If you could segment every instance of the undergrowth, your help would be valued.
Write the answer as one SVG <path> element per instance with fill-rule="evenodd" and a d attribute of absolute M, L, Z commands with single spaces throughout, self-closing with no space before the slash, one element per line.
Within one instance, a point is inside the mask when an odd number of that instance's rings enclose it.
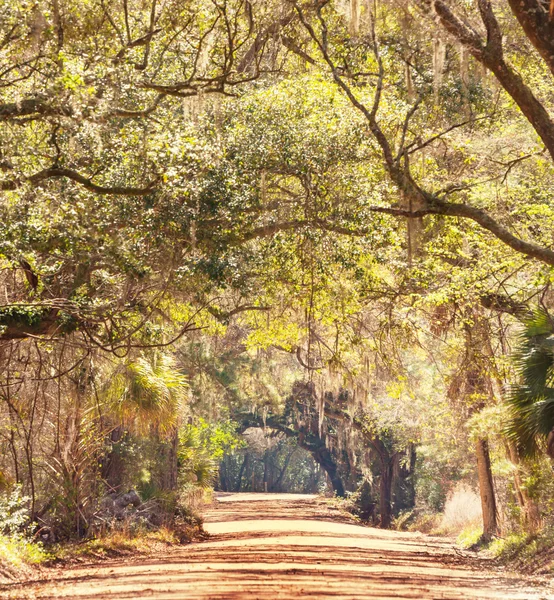
<path fill-rule="evenodd" d="M 473 548 L 477 547 L 480 543 L 483 537 L 483 527 L 479 524 L 470 524 L 463 529 L 458 535 L 456 539 L 458 545 L 465 549 Z"/>
<path fill-rule="evenodd" d="M 502 538 L 495 539 L 487 548 L 499 561 L 513 569 L 524 573 L 547 574 L 554 574 L 554 527 L 548 527 L 536 534 L 522 533 L 512 533 Z"/>
<path fill-rule="evenodd" d="M 36 565 L 44 563 L 52 558 L 52 554 L 46 550 L 41 543 L 36 543 L 27 539 L 0 535 L 0 563 L 9 565 L 16 568 L 20 568 L 24 565 Z"/>
<path fill-rule="evenodd" d="M 203 530 L 201 519 L 191 511 L 188 515 L 182 512 L 176 516 L 172 526 L 163 526 L 154 530 L 138 527 L 131 523 L 122 523 L 112 529 L 87 539 L 63 542 L 46 546 L 28 537 L 0 534 L 0 583 L 6 583 L 11 580 L 24 578 L 32 573 L 33 568 L 61 563 L 82 562 L 132 555 L 151 554 L 178 545 L 205 538 L 207 534 Z"/>
<path fill-rule="evenodd" d="M 205 535 L 200 525 L 190 526 L 185 532 L 182 527 L 178 530 L 167 527 L 162 527 L 153 531 L 140 530 L 128 528 L 123 528 L 108 532 L 92 539 L 57 545 L 52 550 L 51 561 L 81 561 L 87 559 L 99 559 L 134 554 L 146 554 L 165 547 L 176 545 L 200 539 Z"/>

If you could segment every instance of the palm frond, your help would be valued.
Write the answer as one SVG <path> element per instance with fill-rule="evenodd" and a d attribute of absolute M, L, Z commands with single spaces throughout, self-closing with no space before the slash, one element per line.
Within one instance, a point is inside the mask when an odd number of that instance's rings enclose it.
<path fill-rule="evenodd" d="M 551 316 L 543 309 L 537 311 L 526 322 L 519 341 L 519 348 L 514 358 L 520 381 L 519 385 L 513 387 L 507 399 L 507 403 L 511 410 L 511 418 L 506 429 L 506 434 L 514 443 L 522 455 L 532 456 L 539 450 L 541 443 L 554 428 L 554 389 L 551 385 L 554 381 L 554 329 Z"/>
<path fill-rule="evenodd" d="M 126 363 L 120 371 L 114 377 L 109 390 L 115 410 L 127 427 L 139 433 L 145 433 L 154 424 L 162 433 L 171 431 L 175 426 L 186 399 L 188 386 L 186 377 L 177 370 L 173 357 L 160 353 L 153 353 L 148 356 L 144 355 L 131 362 Z"/>

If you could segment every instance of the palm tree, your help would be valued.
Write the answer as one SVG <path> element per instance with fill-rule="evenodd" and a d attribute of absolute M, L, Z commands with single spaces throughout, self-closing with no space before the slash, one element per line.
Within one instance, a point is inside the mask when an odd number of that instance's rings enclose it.
<path fill-rule="evenodd" d="M 514 387 L 508 397 L 508 403 L 511 409 L 512 417 L 507 430 L 508 435 L 515 444 L 520 456 L 533 456 L 539 451 L 544 451 L 554 459 L 554 324 L 548 312 L 540 309 L 526 320 L 515 359 L 521 383 Z"/>
<path fill-rule="evenodd" d="M 106 391 L 111 414 L 119 425 L 112 432 L 112 450 L 107 458 L 103 469 L 105 478 L 110 487 L 118 489 L 123 478 L 123 463 L 121 458 L 113 448 L 113 444 L 121 440 L 125 430 L 139 436 L 148 436 L 159 441 L 158 458 L 162 468 L 158 476 L 157 486 L 163 490 L 174 490 L 177 485 L 178 453 L 179 442 L 178 435 L 178 427 L 185 408 L 188 395 L 188 386 L 186 377 L 176 368 L 174 358 L 158 351 L 148 354 L 144 354 L 134 361 L 128 362 L 121 366 L 112 377 Z"/>
<path fill-rule="evenodd" d="M 209 489 L 212 485 L 217 474 L 218 468 L 216 461 L 210 455 L 209 451 L 203 447 L 198 433 L 198 429 L 191 425 L 181 431 L 180 436 L 179 458 L 182 465 L 182 474 L 183 478 L 186 483 L 192 483 L 201 490 Z"/>
<path fill-rule="evenodd" d="M 166 354 L 156 352 L 148 356 L 144 355 L 136 360 L 125 365 L 120 376 L 120 380 L 116 384 L 118 388 L 116 409 L 126 426 L 139 434 L 148 433 L 153 427 L 163 435 L 171 434 L 177 425 L 186 401 L 188 385 L 186 377 L 176 369 L 174 358 Z"/>

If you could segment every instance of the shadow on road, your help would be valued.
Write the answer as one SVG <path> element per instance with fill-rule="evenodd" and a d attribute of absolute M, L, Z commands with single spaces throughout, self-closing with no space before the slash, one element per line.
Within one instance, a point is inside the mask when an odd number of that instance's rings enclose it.
<path fill-rule="evenodd" d="M 213 600 L 333 599 L 356 600 L 376 598 L 425 599 L 537 599 L 551 597 L 544 588 L 534 587 L 528 579 L 492 570 L 490 563 L 458 555 L 448 541 L 418 534 L 386 531 L 358 526 L 327 506 L 324 501 L 314 498 L 267 497 L 261 498 L 230 495 L 220 499 L 206 514 L 206 528 L 211 534 L 209 541 L 191 545 L 163 555 L 141 559 L 132 564 L 119 561 L 67 571 L 55 584 L 46 585 L 35 582 L 34 597 L 44 599 L 73 598 L 92 600 L 151 598 L 156 600 L 183 599 Z"/>

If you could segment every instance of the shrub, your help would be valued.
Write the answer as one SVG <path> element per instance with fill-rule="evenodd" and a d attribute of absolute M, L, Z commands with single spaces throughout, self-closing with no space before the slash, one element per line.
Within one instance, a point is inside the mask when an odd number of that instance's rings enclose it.
<path fill-rule="evenodd" d="M 19 569 L 26 565 L 34 565 L 43 563 L 51 558 L 50 554 L 46 552 L 41 543 L 36 543 L 21 537 L 11 537 L 4 535 L 0 535 L 0 564 L 14 567 Z"/>
<path fill-rule="evenodd" d="M 21 486 L 14 486 L 11 491 L 0 494 L 0 533 L 13 536 L 23 536 L 27 534 L 31 526 L 29 504 L 30 499 L 22 494 L 22 490 Z"/>
<path fill-rule="evenodd" d="M 420 512 L 414 511 L 414 513 L 409 519 L 404 522 L 403 527 L 409 531 L 417 531 L 428 534 L 437 534 L 441 532 L 439 527 L 441 518 L 439 514 L 427 512 Z"/>
<path fill-rule="evenodd" d="M 21 486 L 14 486 L 11 491 L 0 494 L 0 565 L 8 568 L 4 571 L 8 573 L 13 569 L 20 571 L 24 566 L 40 564 L 51 558 L 40 542 L 34 542 L 31 538 L 33 524 L 30 519 L 29 498 L 23 495 Z"/>
<path fill-rule="evenodd" d="M 483 530 L 481 525 L 470 524 L 463 529 L 459 534 L 457 538 L 457 543 L 463 548 L 470 548 L 479 544 L 482 538 Z"/>

